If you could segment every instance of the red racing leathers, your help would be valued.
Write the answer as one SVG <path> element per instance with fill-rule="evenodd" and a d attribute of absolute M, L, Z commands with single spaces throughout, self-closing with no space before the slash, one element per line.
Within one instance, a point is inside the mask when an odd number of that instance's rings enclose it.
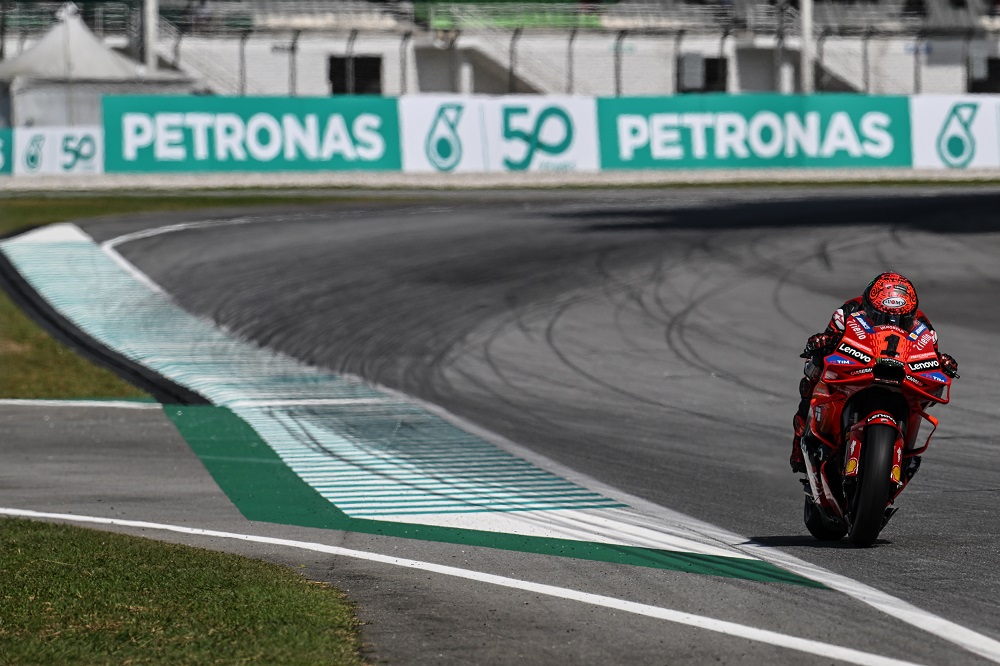
<path fill-rule="evenodd" d="M 805 467 L 799 442 L 806 429 L 808 411 L 813 390 L 818 382 L 822 366 L 821 359 L 837 347 L 844 333 L 847 318 L 853 313 L 863 309 L 861 297 L 856 297 L 846 302 L 834 312 L 825 330 L 809 338 L 802 356 L 808 359 L 804 367 L 804 376 L 800 383 L 799 391 L 801 400 L 793 420 L 794 433 L 793 446 L 790 462 L 793 472 L 805 472 Z M 942 370 L 951 377 L 957 377 L 957 363 L 950 355 L 940 353 L 938 349 L 938 336 L 926 315 L 919 308 L 914 315 L 915 321 L 925 324 L 931 331 L 935 351 L 939 356 Z"/>

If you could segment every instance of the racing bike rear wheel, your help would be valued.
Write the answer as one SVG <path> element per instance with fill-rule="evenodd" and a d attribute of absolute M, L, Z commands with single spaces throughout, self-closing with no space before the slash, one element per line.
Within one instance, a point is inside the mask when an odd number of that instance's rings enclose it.
<path fill-rule="evenodd" d="M 856 546 L 867 547 L 873 544 L 882 529 L 891 486 L 891 471 L 894 445 L 897 437 L 897 430 L 887 425 L 876 424 L 868 427 L 865 433 L 859 477 L 851 503 L 851 526 L 849 532 L 849 540 Z"/>

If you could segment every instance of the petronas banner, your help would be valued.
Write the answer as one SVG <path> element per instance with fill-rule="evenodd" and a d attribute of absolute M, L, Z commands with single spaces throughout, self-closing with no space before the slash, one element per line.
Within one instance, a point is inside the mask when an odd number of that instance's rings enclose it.
<path fill-rule="evenodd" d="M 957 96 L 928 96 L 910 97 L 913 128 L 913 167 L 918 168 L 951 169 L 1000 168 L 1000 97 L 983 95 Z"/>
<path fill-rule="evenodd" d="M 911 165 L 911 128 L 908 98 L 901 96 L 822 95 L 806 96 L 758 94 L 750 95 L 692 95 L 640 98 L 607 98 L 597 100 L 602 169 L 725 169 L 789 167 L 863 168 L 906 167 Z"/>
<path fill-rule="evenodd" d="M 442 172 L 595 171 L 599 169 L 595 99 L 582 97 L 518 96 L 496 96 L 420 95 L 400 98 L 400 111 L 404 170 L 408 172 Z"/>
<path fill-rule="evenodd" d="M 111 96 L 103 99 L 107 168 L 108 172 L 167 172 L 400 170 L 400 160 L 397 103 L 396 99 L 367 96 L 316 98 L 169 96 Z"/>
<path fill-rule="evenodd" d="M 0 129 L 0 175 L 154 172 L 309 171 L 403 171 L 409 173 L 507 173 L 523 171 L 595 172 L 621 170 L 839 168 L 1000 169 L 1000 95 L 922 96 L 726 94 L 694 94 L 663 97 L 598 98 L 577 96 L 503 95 L 414 95 L 397 98 L 350 96 L 319 98 L 169 96 L 111 96 L 103 99 L 104 127 L 60 127 Z"/>
<path fill-rule="evenodd" d="M 18 128 L 14 135 L 13 174 L 18 176 L 53 174 L 102 174 L 104 164 L 103 147 L 103 131 L 101 127 L 74 126 L 76 127 L 42 127 Z"/>
<path fill-rule="evenodd" d="M 0 175 L 10 175 L 13 171 L 13 131 L 10 129 L 0 129 Z"/>

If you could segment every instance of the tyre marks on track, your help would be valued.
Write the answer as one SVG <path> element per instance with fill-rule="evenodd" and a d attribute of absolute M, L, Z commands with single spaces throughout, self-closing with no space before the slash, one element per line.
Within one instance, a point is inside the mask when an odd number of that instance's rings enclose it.
<path fill-rule="evenodd" d="M 406 534 L 409 525 L 425 525 L 424 538 L 450 530 L 450 540 L 529 549 L 618 562 L 625 561 L 706 573 L 811 584 L 699 532 L 656 523 L 619 502 L 525 462 L 403 396 L 347 376 L 332 375 L 289 358 L 228 337 L 212 325 L 187 314 L 114 250 L 116 244 L 157 236 L 155 228 L 107 241 L 100 250 L 87 235 L 72 225 L 56 225 L 25 234 L 0 246 L 36 289 L 78 327 L 120 354 L 208 398 L 216 406 L 205 412 L 189 407 L 168 411 L 185 433 L 200 438 L 199 429 L 184 422 L 192 412 L 203 431 L 233 413 L 260 435 L 261 450 L 254 452 L 235 437 L 221 454 L 206 441 L 197 450 L 224 490 L 244 483 L 235 476 L 260 476 L 273 462 L 282 464 L 333 507 L 318 519 L 341 529 L 367 529 Z M 280 523 L 280 515 L 256 498 L 251 510 L 268 512 L 268 519 Z M 288 476 L 279 491 L 306 497 Z M 164 227 L 161 234 L 205 226 L 194 223 Z M 270 461 L 260 457 L 265 446 L 276 453 Z M 249 506 L 238 496 L 229 495 L 242 511 Z M 61 267 L 57 276 L 49 273 L 52 265 Z M 237 463 L 238 475 L 229 468 Z"/>

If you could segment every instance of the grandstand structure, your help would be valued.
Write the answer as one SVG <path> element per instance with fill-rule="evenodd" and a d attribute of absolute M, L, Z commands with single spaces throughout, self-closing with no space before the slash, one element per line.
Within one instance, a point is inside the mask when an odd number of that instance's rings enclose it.
<path fill-rule="evenodd" d="M 197 79 L 206 92 L 233 95 L 292 95 L 458 93 L 529 93 L 609 96 L 711 92 L 796 92 L 799 86 L 802 42 L 797 0 L 763 0 L 571 2 L 366 2 L 358 0 L 160 0 L 155 36 L 157 66 L 177 70 Z M 884 94 L 1000 92 L 1000 0 L 817 0 L 813 6 L 816 90 Z M 78 4 L 89 27 L 106 43 L 140 60 L 142 56 L 143 10 L 139 2 L 81 0 Z M 0 55 L 10 57 L 30 46 L 49 27 L 61 3 L 0 1 Z"/>

